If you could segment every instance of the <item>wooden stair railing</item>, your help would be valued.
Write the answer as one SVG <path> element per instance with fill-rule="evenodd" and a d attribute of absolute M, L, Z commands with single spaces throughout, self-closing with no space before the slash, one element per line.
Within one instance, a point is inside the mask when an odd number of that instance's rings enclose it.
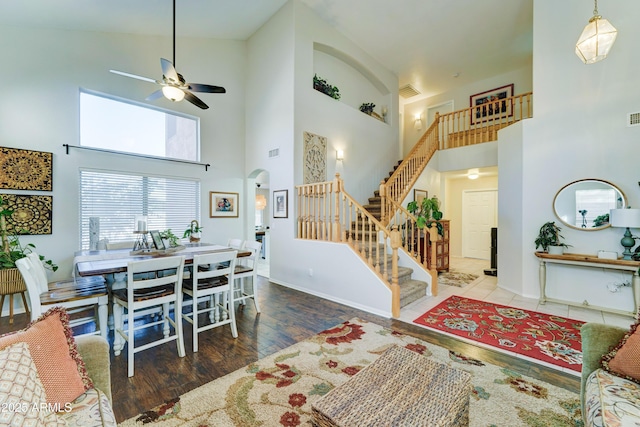
<path fill-rule="evenodd" d="M 439 149 L 447 149 L 465 146 L 497 140 L 497 132 L 501 129 L 523 119 L 532 118 L 532 92 L 507 98 L 441 115 L 437 114 L 434 121 L 389 178 L 381 183 L 379 191 L 382 199 L 381 216 L 381 222 L 386 225 L 394 211 L 390 198 L 397 204 L 404 200 L 435 152 Z M 499 111 L 499 114 L 488 115 L 487 111 Z"/>
<path fill-rule="evenodd" d="M 431 276 L 432 283 L 431 288 L 432 295 L 436 296 L 438 292 L 438 276 L 436 258 L 436 247 L 435 242 L 438 238 L 438 230 L 436 224 L 432 223 L 430 228 L 426 229 L 419 229 L 416 218 L 406 209 L 399 204 L 392 201 L 394 215 L 390 218 L 388 228 L 399 230 L 401 241 L 401 248 L 428 272 Z M 430 238 L 426 238 L 427 234 Z"/>
<path fill-rule="evenodd" d="M 396 228 L 387 229 L 344 190 L 344 184 L 338 173 L 333 181 L 296 186 L 298 211 L 297 237 L 303 239 L 347 243 L 365 262 L 392 292 L 391 310 L 393 317 L 397 318 L 400 314 L 400 289 L 398 283 L 398 249 L 402 243 L 400 232 Z M 390 245 L 391 253 L 387 253 Z"/>

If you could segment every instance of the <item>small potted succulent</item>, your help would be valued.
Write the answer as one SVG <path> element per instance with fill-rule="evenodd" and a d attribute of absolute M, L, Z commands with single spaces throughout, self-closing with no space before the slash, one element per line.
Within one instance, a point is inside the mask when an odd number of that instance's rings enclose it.
<path fill-rule="evenodd" d="M 561 241 L 564 237 L 560 234 L 561 228 L 556 225 L 554 221 L 549 221 L 542 225 L 539 231 L 539 236 L 535 239 L 536 249 L 542 246 L 542 249 L 550 254 L 559 255 L 563 254 L 565 248 L 570 246 Z"/>

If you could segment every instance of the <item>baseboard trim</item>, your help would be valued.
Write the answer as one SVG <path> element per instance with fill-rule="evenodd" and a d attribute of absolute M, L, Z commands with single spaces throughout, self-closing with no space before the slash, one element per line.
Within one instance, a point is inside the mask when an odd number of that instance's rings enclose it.
<path fill-rule="evenodd" d="M 381 310 L 375 309 L 371 307 L 358 304 L 354 303 L 351 301 L 343 300 L 334 296 L 326 294 L 320 292 L 310 291 L 309 289 L 300 287 L 289 283 L 270 278 L 269 282 L 286 287 L 305 293 L 309 294 L 334 302 L 367 312 L 376 315 L 383 317 L 388 319 L 392 317 L 391 311 L 386 312 Z"/>

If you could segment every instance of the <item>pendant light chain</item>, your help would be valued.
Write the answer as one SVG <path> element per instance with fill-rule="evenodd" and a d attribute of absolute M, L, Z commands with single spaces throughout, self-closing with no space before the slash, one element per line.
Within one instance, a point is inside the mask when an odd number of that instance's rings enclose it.
<path fill-rule="evenodd" d="M 175 36 L 176 30 L 176 0 L 173 0 L 173 63 L 174 69 L 176 66 L 176 60 L 175 62 L 176 56 L 175 52 L 176 46 L 176 40 Z"/>
<path fill-rule="evenodd" d="M 595 3 L 594 10 L 594 16 L 597 16 L 598 14 L 598 1 L 596 0 L 594 0 L 594 5 Z"/>

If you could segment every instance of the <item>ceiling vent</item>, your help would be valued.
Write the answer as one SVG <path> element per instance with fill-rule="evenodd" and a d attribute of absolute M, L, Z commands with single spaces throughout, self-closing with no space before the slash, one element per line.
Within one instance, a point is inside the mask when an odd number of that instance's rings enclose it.
<path fill-rule="evenodd" d="M 627 126 L 629 127 L 636 126 L 640 125 L 640 112 L 635 112 L 637 113 L 629 113 L 628 115 Z"/>
<path fill-rule="evenodd" d="M 407 84 L 399 89 L 399 95 L 406 99 L 417 95 L 421 93 L 414 87 L 410 84 Z"/>
<path fill-rule="evenodd" d="M 271 158 L 279 157 L 279 148 L 274 148 L 276 149 L 269 150 L 268 157 Z"/>

